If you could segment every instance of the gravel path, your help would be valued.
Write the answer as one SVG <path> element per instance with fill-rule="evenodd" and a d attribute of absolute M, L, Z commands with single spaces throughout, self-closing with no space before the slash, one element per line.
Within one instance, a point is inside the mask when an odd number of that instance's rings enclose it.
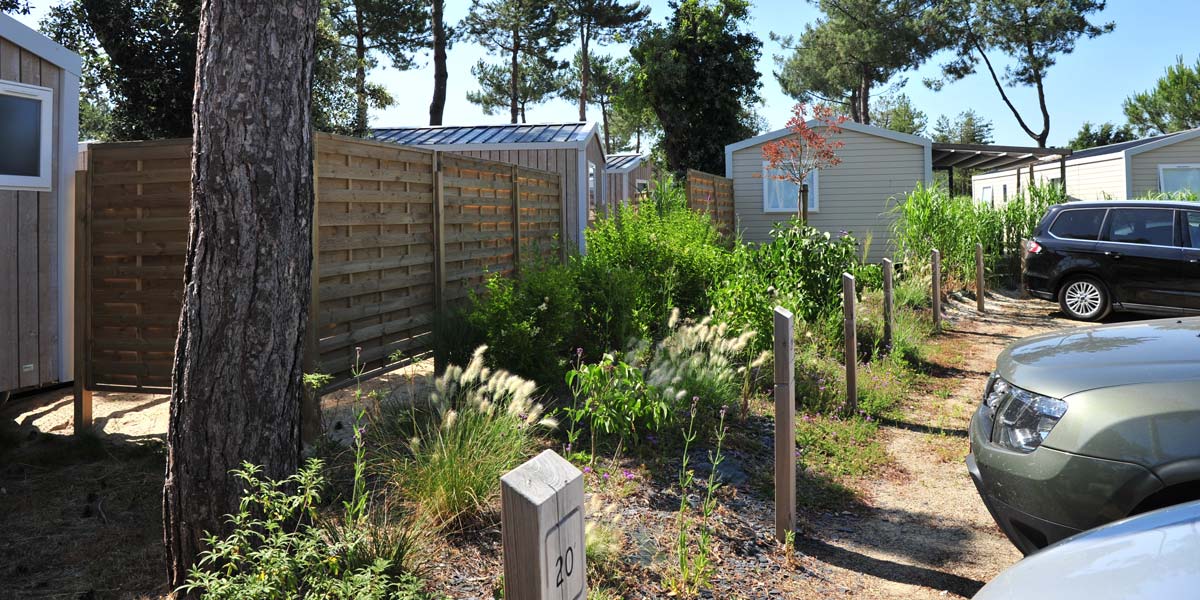
<path fill-rule="evenodd" d="M 989 295 L 988 312 L 979 316 L 972 300 L 948 302 L 945 330 L 929 360 L 930 378 L 911 399 L 900 421 L 886 423 L 882 430 L 895 463 L 884 478 L 863 482 L 860 489 L 867 505 L 858 511 L 819 516 L 809 522 L 815 534 L 799 541 L 799 550 L 831 566 L 852 598 L 914 598 L 969 597 L 993 577 L 1022 557 L 994 523 L 976 492 L 962 461 L 969 450 L 966 430 L 996 356 L 1011 340 L 1076 325 L 1059 317 L 1053 304 Z"/>

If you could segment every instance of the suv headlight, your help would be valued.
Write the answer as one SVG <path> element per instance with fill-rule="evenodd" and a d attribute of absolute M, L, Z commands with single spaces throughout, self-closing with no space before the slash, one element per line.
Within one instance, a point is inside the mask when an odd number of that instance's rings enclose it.
<path fill-rule="evenodd" d="M 990 440 L 999 446 L 1023 453 L 1029 453 L 1038 448 L 1067 410 L 1068 404 L 1062 400 L 1041 395 L 1013 386 L 994 374 L 989 382 L 984 402 L 994 419 Z"/>

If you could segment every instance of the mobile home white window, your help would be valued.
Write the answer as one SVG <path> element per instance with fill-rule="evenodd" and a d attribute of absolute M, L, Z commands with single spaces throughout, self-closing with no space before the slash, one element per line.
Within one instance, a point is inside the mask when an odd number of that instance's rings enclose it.
<path fill-rule="evenodd" d="M 763 211 L 769 213 L 797 213 L 799 209 L 799 186 L 792 181 L 777 178 L 784 172 L 770 168 L 769 162 L 763 161 Z M 806 179 L 805 184 L 808 189 L 808 212 L 819 212 L 819 181 L 818 172 L 814 170 L 809 173 Z"/>
<path fill-rule="evenodd" d="M 1169 193 L 1188 191 L 1200 193 L 1200 164 L 1181 164 L 1159 165 L 1159 180 L 1160 191 Z"/>
<path fill-rule="evenodd" d="M 980 201 L 989 205 L 994 205 L 994 194 L 993 187 L 989 186 L 984 186 L 981 190 L 981 194 Z"/>
<path fill-rule="evenodd" d="M 51 187 L 52 125 L 53 91 L 47 88 L 0 80 L 0 188 L 49 191 Z"/>

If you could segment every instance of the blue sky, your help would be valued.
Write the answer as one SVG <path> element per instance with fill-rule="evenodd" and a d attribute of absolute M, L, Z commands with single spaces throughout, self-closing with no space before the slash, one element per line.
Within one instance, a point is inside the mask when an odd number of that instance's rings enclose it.
<path fill-rule="evenodd" d="M 1133 92 L 1149 89 L 1178 54 L 1191 64 L 1200 52 L 1194 25 L 1200 21 L 1200 3 L 1193 0 L 1111 0 L 1100 19 L 1116 22 L 1116 31 L 1099 38 L 1081 41 L 1073 54 L 1061 58 L 1049 74 L 1046 84 L 1051 118 L 1050 145 L 1061 145 L 1071 138 L 1083 122 L 1124 121 L 1120 102 Z M 977 74 L 935 92 L 924 87 L 922 78 L 937 75 L 937 57 L 919 70 L 903 74 L 909 79 L 903 89 L 932 122 L 940 114 L 954 115 L 969 107 L 994 122 L 996 144 L 1032 145 L 999 96 L 986 73 Z M 774 67 L 773 56 L 782 50 L 768 39 L 768 33 L 797 34 L 819 14 L 814 5 L 800 0 L 759 0 L 752 3 L 750 27 L 764 42 L 759 68 L 762 75 L 764 105 L 758 109 L 773 129 L 784 126 L 794 102 L 783 94 L 771 73 Z M 416 69 L 404 72 L 382 67 L 371 74 L 371 79 L 385 85 L 397 101 L 393 107 L 371 112 L 372 123 L 379 126 L 414 125 L 426 124 L 433 77 L 428 58 L 424 57 Z M 449 90 L 444 122 L 448 124 L 507 123 L 508 113 L 487 116 L 465 99 L 466 92 L 476 88 L 469 68 L 487 53 L 476 44 L 458 43 L 449 51 Z M 577 107 L 565 101 L 556 100 L 528 109 L 530 122 L 570 121 L 577 118 Z M 1009 93 L 1027 119 L 1041 122 L 1032 88 Z M 447 0 L 447 19 L 460 20 L 470 7 L 470 0 Z M 33 15 L 17 17 L 33 26 L 53 1 L 33 0 Z M 667 0 L 642 0 L 652 8 L 651 19 L 661 22 L 668 13 Z M 616 55 L 627 54 L 627 46 L 610 46 L 600 51 Z M 598 119 L 595 109 L 589 109 L 589 118 Z"/>

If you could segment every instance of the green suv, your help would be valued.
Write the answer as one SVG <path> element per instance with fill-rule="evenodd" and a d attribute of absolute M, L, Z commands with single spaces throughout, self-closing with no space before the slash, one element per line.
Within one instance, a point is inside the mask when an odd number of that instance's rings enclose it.
<path fill-rule="evenodd" d="M 1029 554 L 1070 535 L 1145 511 L 1200 498 L 1200 317 L 1149 321 L 1076 329 L 1019 340 L 1002 352 L 969 428 L 971 452 L 966 460 L 969 473 L 996 523 L 1023 553 Z"/>

